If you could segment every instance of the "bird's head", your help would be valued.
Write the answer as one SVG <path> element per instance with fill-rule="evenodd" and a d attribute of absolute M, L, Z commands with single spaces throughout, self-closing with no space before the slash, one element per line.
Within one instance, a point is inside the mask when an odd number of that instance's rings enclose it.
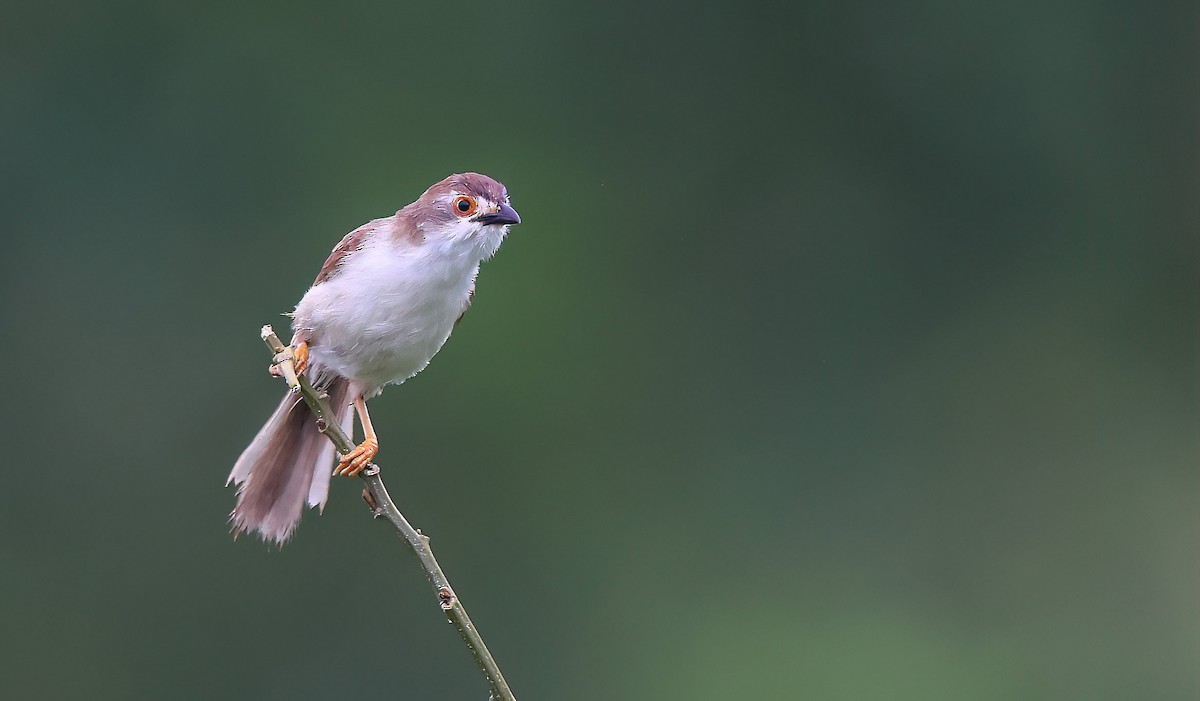
<path fill-rule="evenodd" d="M 410 220 L 424 235 L 427 242 L 431 239 L 459 249 L 466 248 L 478 254 L 480 258 L 490 257 L 499 246 L 511 225 L 520 223 L 520 217 L 511 205 L 507 191 L 503 184 L 487 176 L 476 173 L 453 174 L 433 185 L 415 202 L 405 209 L 410 210 Z"/>

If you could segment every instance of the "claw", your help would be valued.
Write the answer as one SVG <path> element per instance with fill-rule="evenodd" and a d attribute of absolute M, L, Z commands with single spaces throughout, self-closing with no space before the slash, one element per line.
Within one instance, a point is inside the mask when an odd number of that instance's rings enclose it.
<path fill-rule="evenodd" d="M 293 348 L 293 364 L 298 375 L 303 374 L 307 367 L 309 362 L 309 347 L 307 342 L 301 342 Z"/>
<path fill-rule="evenodd" d="M 352 477 L 356 476 L 366 468 L 378 453 L 379 447 L 377 442 L 368 439 L 340 458 L 339 465 L 333 470 L 333 475 Z"/>
<path fill-rule="evenodd" d="M 269 374 L 276 377 L 284 375 L 280 364 L 290 357 L 297 375 L 303 374 L 308 365 L 309 359 L 309 348 L 307 342 L 302 342 L 294 347 L 289 347 L 279 354 L 276 358 L 276 362 L 269 366 Z"/>

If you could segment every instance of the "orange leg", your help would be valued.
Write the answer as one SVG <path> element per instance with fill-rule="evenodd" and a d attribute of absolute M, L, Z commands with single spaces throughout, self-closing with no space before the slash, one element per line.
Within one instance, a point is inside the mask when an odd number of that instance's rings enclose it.
<path fill-rule="evenodd" d="M 333 474 L 351 477 L 356 476 L 369 465 L 379 451 L 379 443 L 375 433 L 364 400 L 361 396 L 355 400 L 354 405 L 364 430 L 365 440 L 349 453 L 342 456 Z"/>

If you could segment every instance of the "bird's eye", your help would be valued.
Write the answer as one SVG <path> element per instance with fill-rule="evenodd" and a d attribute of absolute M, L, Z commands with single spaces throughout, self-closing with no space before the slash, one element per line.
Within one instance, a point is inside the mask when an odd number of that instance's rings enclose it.
<path fill-rule="evenodd" d="M 459 196 L 454 199 L 452 206 L 456 214 L 461 217 L 469 216 L 477 210 L 478 206 L 474 198 L 467 196 Z"/>

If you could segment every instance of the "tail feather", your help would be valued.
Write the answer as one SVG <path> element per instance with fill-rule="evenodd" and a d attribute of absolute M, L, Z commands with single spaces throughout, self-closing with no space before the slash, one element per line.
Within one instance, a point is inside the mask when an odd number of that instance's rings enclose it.
<path fill-rule="evenodd" d="M 327 501 L 332 473 L 330 466 L 334 461 L 336 452 L 333 442 L 326 440 L 321 454 L 315 463 L 307 501 L 308 507 L 318 507 L 322 511 Z M 349 437 L 353 437 L 353 417 L 346 393 L 337 398 L 339 403 L 331 404 L 344 434 Z M 331 395 L 331 400 L 336 398 Z"/>
<path fill-rule="evenodd" d="M 333 446 L 319 430 L 309 408 L 298 395 L 289 393 L 281 403 L 237 461 L 227 481 L 239 484 L 237 503 L 230 517 L 235 535 L 248 531 L 257 531 L 264 540 L 282 544 L 288 540 L 300 520 L 306 500 L 310 506 L 323 506 L 327 497 L 332 466 Z M 348 383 L 342 378 L 337 378 L 325 388 L 339 423 L 344 426 L 351 417 L 348 401 Z"/>

